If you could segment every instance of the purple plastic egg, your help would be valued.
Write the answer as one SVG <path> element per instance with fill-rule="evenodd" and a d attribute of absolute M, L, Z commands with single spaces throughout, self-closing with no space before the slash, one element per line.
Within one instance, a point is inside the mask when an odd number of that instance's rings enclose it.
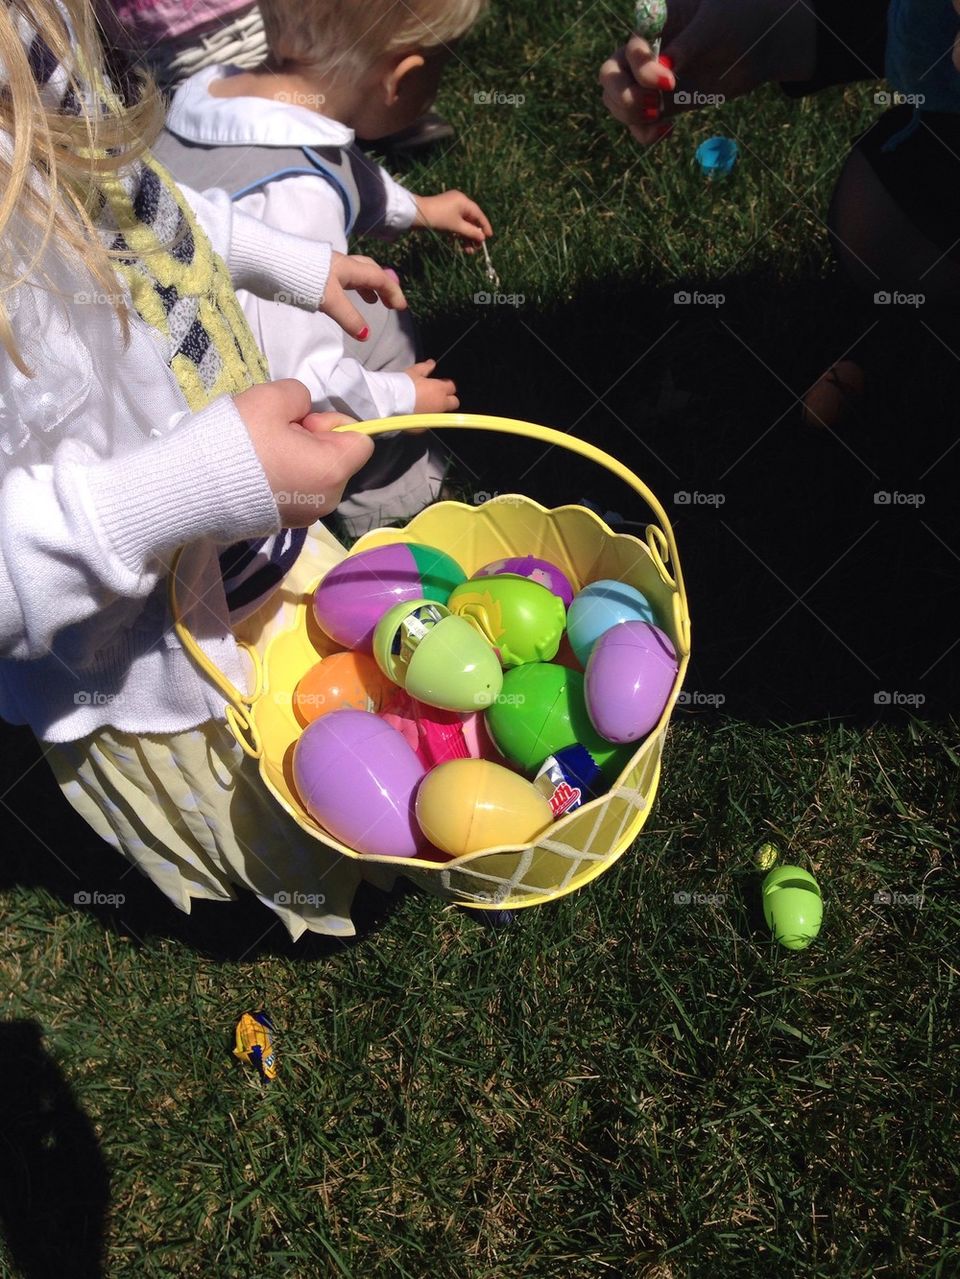
<path fill-rule="evenodd" d="M 402 602 L 424 599 L 445 604 L 452 590 L 466 580 L 466 575 L 457 563 L 443 551 L 417 543 L 396 543 L 350 554 L 326 574 L 314 594 L 314 615 L 321 629 L 343 647 L 371 651 L 373 633 L 377 624 L 390 608 Z"/>
<path fill-rule="evenodd" d="M 585 693 L 588 712 L 595 729 L 607 740 L 620 743 L 635 741 L 645 736 L 656 726 L 669 699 L 678 671 L 678 663 L 674 647 L 667 635 L 651 622 L 629 621 L 613 627 L 600 636 L 590 654 L 585 673 Z"/>
<path fill-rule="evenodd" d="M 545 587 L 562 600 L 565 608 L 569 606 L 574 596 L 573 587 L 566 575 L 555 565 L 545 560 L 531 556 L 506 558 L 488 564 L 473 574 L 473 578 L 511 574 L 528 578 Z"/>
<path fill-rule="evenodd" d="M 357 852 L 388 857 L 417 857 L 425 842 L 415 817 L 414 799 L 426 770 L 401 734 L 371 712 L 346 709 L 330 713 L 307 727 L 294 748 L 293 773 L 297 791 L 308 813 L 333 837 Z"/>

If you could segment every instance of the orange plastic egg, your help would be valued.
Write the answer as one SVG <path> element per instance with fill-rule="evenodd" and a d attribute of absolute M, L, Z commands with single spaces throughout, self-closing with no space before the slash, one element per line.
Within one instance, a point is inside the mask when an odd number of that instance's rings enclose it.
<path fill-rule="evenodd" d="M 397 693 L 395 686 L 385 677 L 372 657 L 364 653 L 347 651 L 332 654 L 312 667 L 298 682 L 293 697 L 294 711 L 299 722 L 305 726 L 334 710 L 349 709 L 378 713 Z"/>

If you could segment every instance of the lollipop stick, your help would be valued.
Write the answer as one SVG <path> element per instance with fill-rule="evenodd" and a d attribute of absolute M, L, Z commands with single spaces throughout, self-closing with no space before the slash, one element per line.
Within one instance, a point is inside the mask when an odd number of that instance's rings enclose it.
<path fill-rule="evenodd" d="M 635 14 L 635 27 L 638 34 L 650 44 L 653 59 L 659 62 L 662 44 L 662 36 L 667 20 L 667 9 L 666 0 L 637 0 Z M 659 95 L 659 115 L 663 112 L 664 99 L 661 91 Z"/>
<path fill-rule="evenodd" d="M 494 267 L 490 253 L 485 240 L 481 244 L 485 262 L 485 271 L 488 279 L 493 285 L 495 289 L 499 289 L 500 285 L 500 279 Z"/>

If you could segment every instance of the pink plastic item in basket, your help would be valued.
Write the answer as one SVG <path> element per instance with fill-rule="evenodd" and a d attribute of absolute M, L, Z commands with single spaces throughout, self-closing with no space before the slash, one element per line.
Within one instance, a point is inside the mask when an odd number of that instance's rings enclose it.
<path fill-rule="evenodd" d="M 127 35 L 135 42 L 171 40 L 221 20 L 251 6 L 251 0 L 197 0 L 193 3 L 185 3 L 181 0 L 98 0 L 101 7 L 113 10 Z"/>

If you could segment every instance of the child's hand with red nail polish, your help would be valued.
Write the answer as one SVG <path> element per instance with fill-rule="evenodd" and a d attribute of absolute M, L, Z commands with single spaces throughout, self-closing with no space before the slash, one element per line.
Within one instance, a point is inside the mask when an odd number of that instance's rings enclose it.
<path fill-rule="evenodd" d="M 406 309 L 407 303 L 395 272 L 381 267 L 370 258 L 358 255 L 349 255 L 333 252 L 326 289 L 319 309 L 337 322 L 347 333 L 363 342 L 369 337 L 369 327 L 360 313 L 347 297 L 346 290 L 355 290 L 368 304 L 380 301 L 388 308 L 398 310 Z"/>

